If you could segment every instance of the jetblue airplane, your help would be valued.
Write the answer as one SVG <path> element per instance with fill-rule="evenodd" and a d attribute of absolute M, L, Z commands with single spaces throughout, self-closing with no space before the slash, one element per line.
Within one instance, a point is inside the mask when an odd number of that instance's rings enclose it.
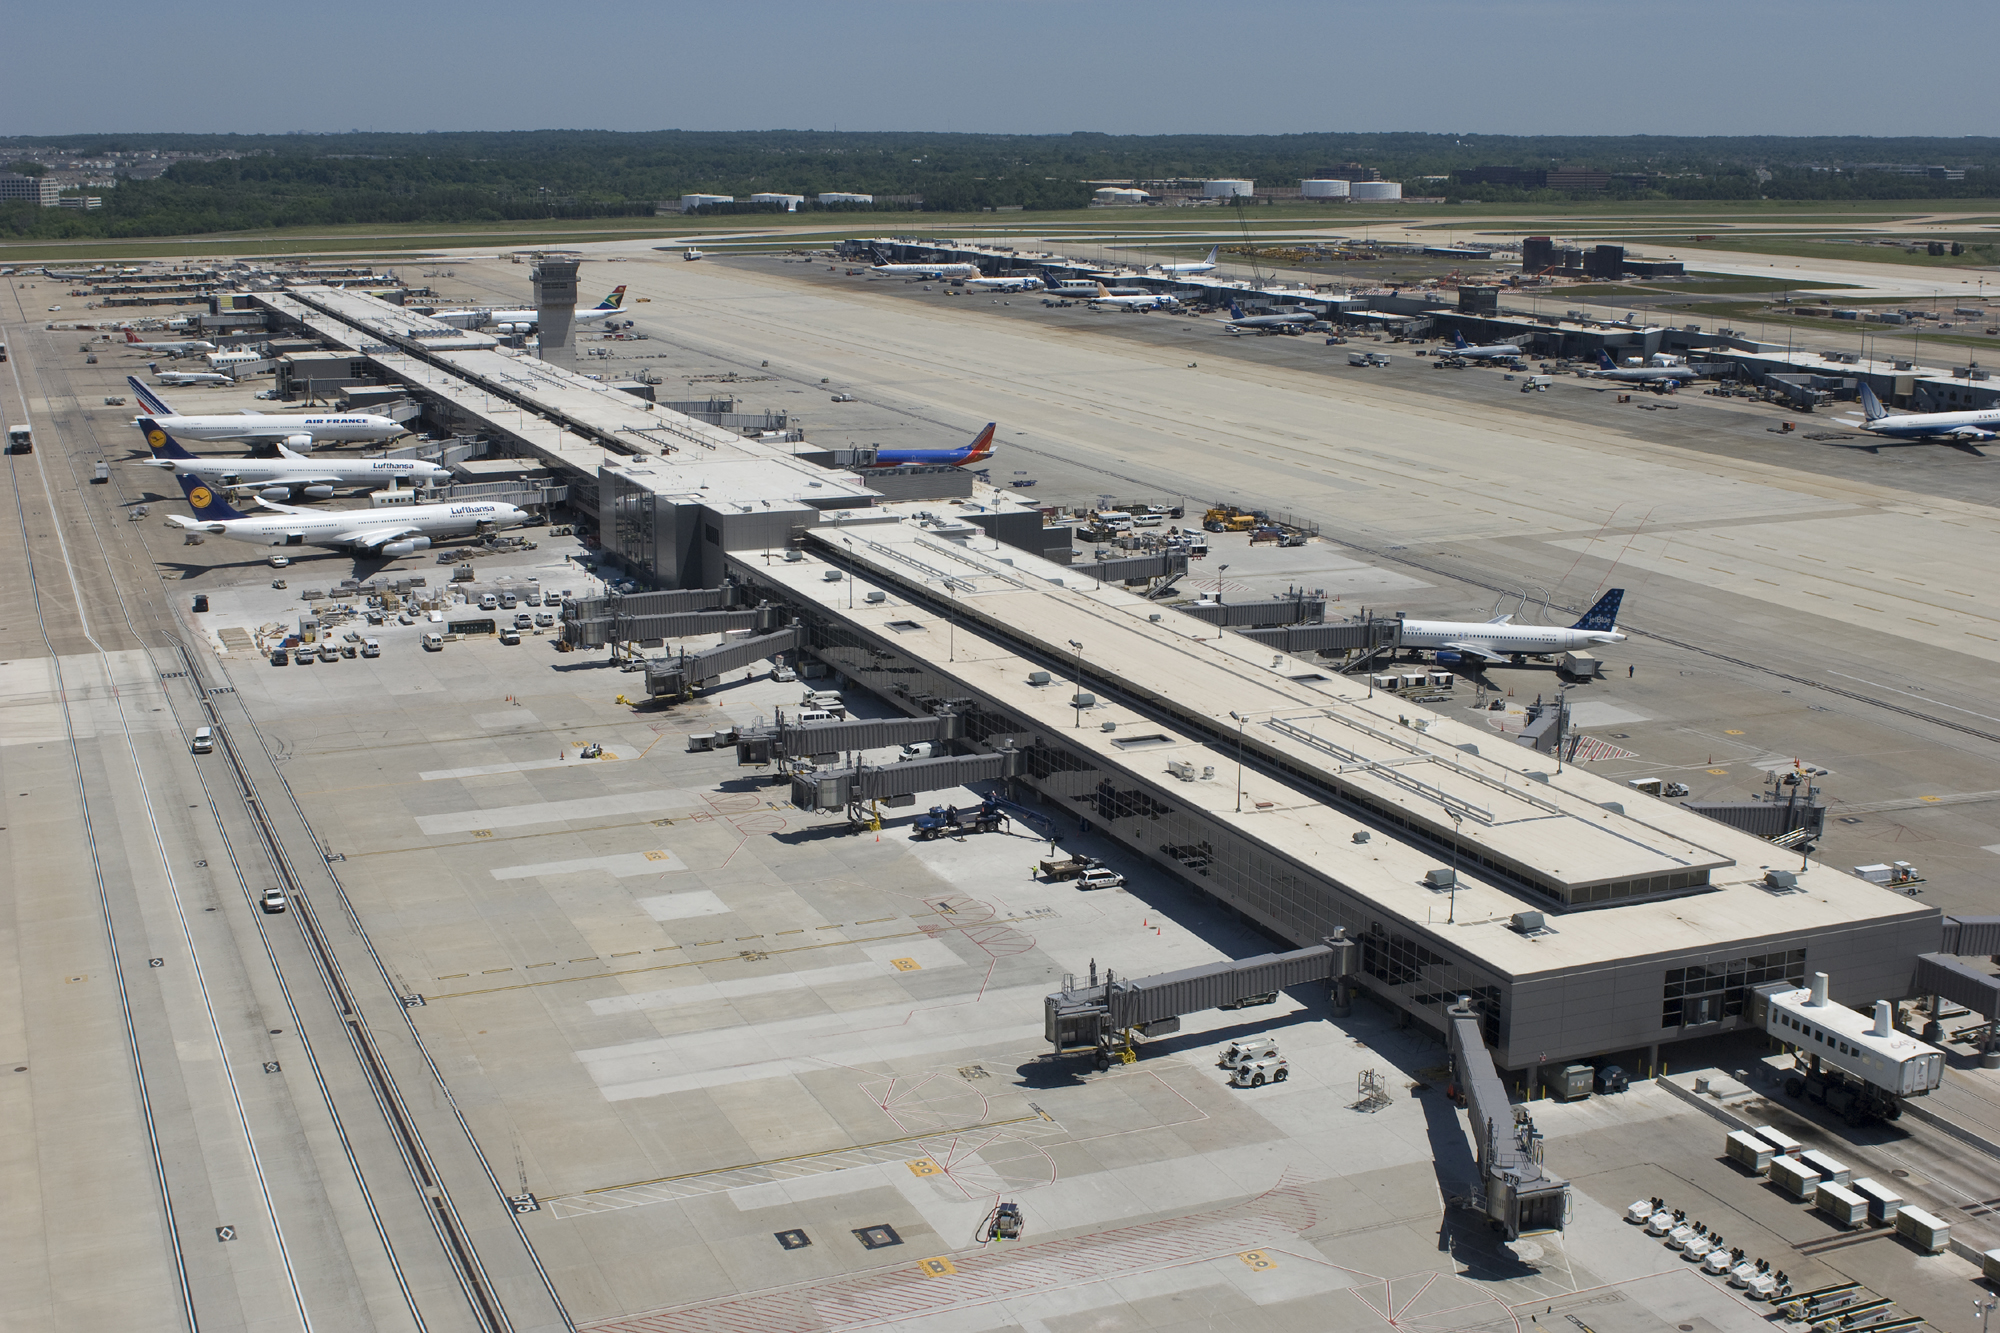
<path fill-rule="evenodd" d="M 1451 653 L 1497 663 L 1526 656 L 1587 649 L 1598 644 L 1621 642 L 1626 638 L 1615 627 L 1625 589 L 1611 589 L 1572 627 L 1513 626 L 1511 613 L 1483 623 L 1403 620 L 1399 642 L 1401 646 L 1440 649 L 1439 660 L 1454 660 L 1446 655 Z"/>
<path fill-rule="evenodd" d="M 1869 434 L 1894 438 L 1917 439 L 1933 438 L 1961 442 L 1990 441 L 2000 437 L 2000 408 L 1938 413 L 1890 413 L 1880 402 L 1869 386 L 1864 383 L 1859 390 L 1866 420 L 1842 418 L 1843 422 L 1856 425 Z"/>
<path fill-rule="evenodd" d="M 987 460 L 993 452 L 996 423 L 987 423 L 983 430 L 968 444 L 958 449 L 946 450 L 877 450 L 876 466 L 894 466 L 908 464 L 917 464 L 962 466 Z"/>
<path fill-rule="evenodd" d="M 1523 356 L 1522 348 L 1512 343 L 1503 343 L 1481 346 L 1472 346 L 1467 344 L 1461 331 L 1455 331 L 1454 336 L 1454 347 L 1446 354 L 1472 360 L 1515 359 Z"/>
<path fill-rule="evenodd" d="M 265 515 L 244 514 L 195 477 L 184 473 L 176 476 L 194 512 L 193 519 L 170 514 L 167 521 L 183 529 L 264 546 L 311 546 L 349 549 L 356 554 L 395 558 L 430 548 L 434 539 L 520 525 L 530 516 L 509 503 L 490 501 L 462 501 L 392 508 L 321 512 L 259 500 Z"/>

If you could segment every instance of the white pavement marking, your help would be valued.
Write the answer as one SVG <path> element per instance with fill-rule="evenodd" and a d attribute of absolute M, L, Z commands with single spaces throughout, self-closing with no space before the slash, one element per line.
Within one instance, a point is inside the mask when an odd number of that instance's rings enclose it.
<path fill-rule="evenodd" d="M 960 1003 L 932 1009 L 915 1009 L 908 1003 L 814 1015 L 747 1026 L 725 1027 L 579 1052 L 579 1057 L 609 1102 L 802 1074 L 844 1064 L 872 1066 L 943 1051 L 1014 1046 L 1041 1039 L 1041 1022 L 971 1027 L 975 1013 L 1001 1014 L 1031 1012 L 1046 988 L 1020 987 L 988 994 L 978 1006 Z M 892 1031 L 901 1039 L 885 1040 Z"/>
<path fill-rule="evenodd" d="M 644 814 L 676 809 L 705 807 L 704 793 L 687 789 L 667 789 L 652 791 L 415 817 L 422 833 L 432 835 L 557 822 L 623 814 Z"/>
<path fill-rule="evenodd" d="M 899 975 L 902 971 L 886 958 L 796 972 L 677 987 L 588 1001 L 589 1008 L 598 1015 L 633 1012 L 811 989 L 853 981 Z M 906 957 L 923 949 L 922 970 L 963 965 L 962 960 L 936 941 L 917 941 L 902 953 Z"/>
<path fill-rule="evenodd" d="M 657 921 L 683 920 L 697 917 L 726 914 L 730 910 L 712 890 L 694 890 L 681 893 L 649 897 L 638 901 L 638 905 Z"/>
<path fill-rule="evenodd" d="M 1648 715 L 1609 701 L 1587 701 L 1574 705 L 1571 709 L 1571 724 L 1579 728 L 1643 722 L 1651 719 Z"/>
<path fill-rule="evenodd" d="M 540 721 L 532 711 L 522 707 L 515 707 L 500 712 L 477 714 L 473 715 L 471 720 L 478 726 L 490 728 L 536 724 Z"/>
<path fill-rule="evenodd" d="M 585 761 L 574 757 L 560 758 L 542 759 L 419 772 L 418 777 L 424 781 L 431 781 L 513 773 L 603 761 Z M 624 760 L 638 757 L 639 751 L 631 746 L 608 745 L 604 747 L 606 758 Z"/>
<path fill-rule="evenodd" d="M 601 871 L 619 878 L 686 870 L 686 864 L 670 850 L 645 852 L 496 868 L 489 873 L 497 880 L 510 880 L 593 871 Z"/>

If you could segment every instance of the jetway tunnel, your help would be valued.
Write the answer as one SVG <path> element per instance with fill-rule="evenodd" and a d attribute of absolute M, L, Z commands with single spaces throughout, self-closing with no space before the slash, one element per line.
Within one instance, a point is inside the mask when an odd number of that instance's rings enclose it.
<path fill-rule="evenodd" d="M 951 711 L 928 716 L 798 722 L 781 719 L 773 726 L 739 729 L 737 744 L 738 763 L 760 765 L 896 746 L 946 742 L 963 738 L 965 731 L 963 716 Z"/>

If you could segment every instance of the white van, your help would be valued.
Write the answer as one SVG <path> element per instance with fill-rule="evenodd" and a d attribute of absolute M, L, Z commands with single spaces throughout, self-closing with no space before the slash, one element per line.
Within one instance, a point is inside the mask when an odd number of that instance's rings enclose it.
<path fill-rule="evenodd" d="M 498 595 L 492 592 L 487 592 L 480 597 L 479 607 L 484 610 L 497 610 L 499 606 L 499 600 Z"/>
<path fill-rule="evenodd" d="M 365 658 L 375 658 L 380 656 L 381 650 L 378 640 L 371 638 L 364 640 L 361 650 L 361 656 Z"/>
<path fill-rule="evenodd" d="M 794 719 L 796 723 L 823 722 L 836 720 L 833 713 L 823 709 L 805 709 L 796 714 Z"/>
<path fill-rule="evenodd" d="M 423 646 L 426 651 L 441 651 L 443 646 L 443 636 L 436 632 L 427 632 L 423 637 Z"/>
<path fill-rule="evenodd" d="M 204 754 L 212 752 L 214 747 L 212 728 L 204 726 L 196 730 L 192 739 L 191 748 L 191 753 L 198 754 Z"/>

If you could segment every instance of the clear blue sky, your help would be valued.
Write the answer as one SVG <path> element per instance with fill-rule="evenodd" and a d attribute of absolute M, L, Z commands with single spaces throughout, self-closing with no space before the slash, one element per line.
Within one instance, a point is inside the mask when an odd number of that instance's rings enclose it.
<path fill-rule="evenodd" d="M 1994 1 L 1700 0 L 1641 4 L 1562 0 L 1239 0 L 1234 4 L 1112 0 L 732 0 L 726 3 L 520 3 L 515 0 L 364 0 L 322 5 L 103 3 L 16 4 L 0 26 L 10 53 L 0 89 L 0 135 L 142 130 L 220 132 L 594 128 L 933 130 L 970 132 L 1247 133 L 1395 130 L 1521 134 L 1566 133 L 1966 135 L 1996 132 L 1994 54 L 2000 51 L 2000 4 Z"/>

